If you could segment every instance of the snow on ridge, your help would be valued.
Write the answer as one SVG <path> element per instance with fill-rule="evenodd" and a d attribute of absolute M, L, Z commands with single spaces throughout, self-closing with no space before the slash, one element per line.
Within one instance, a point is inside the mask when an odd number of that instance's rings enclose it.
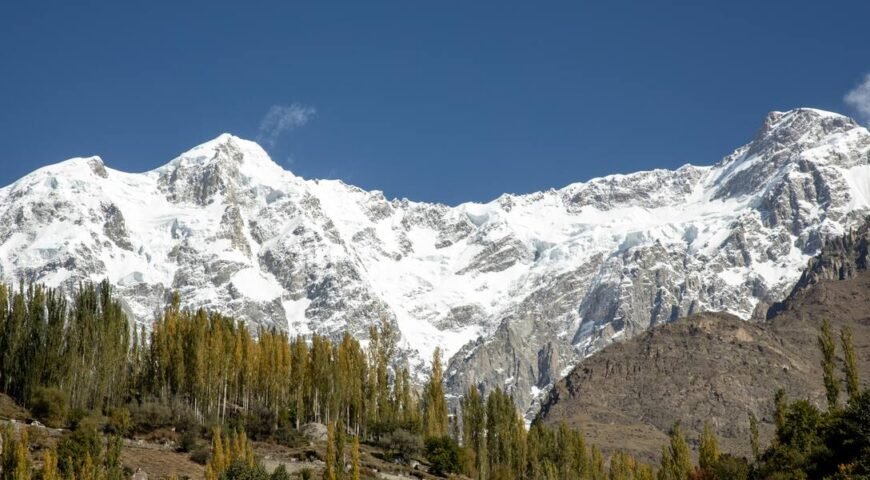
<path fill-rule="evenodd" d="M 439 345 L 451 362 L 457 392 L 470 380 L 500 386 L 510 377 L 522 405 L 575 362 L 614 339 L 627 338 L 655 323 L 700 310 L 728 311 L 748 319 L 759 302 L 771 302 L 784 294 L 825 235 L 846 229 L 870 210 L 870 132 L 813 110 L 771 114 L 773 118 L 794 115 L 790 129 L 762 135 L 713 166 L 692 166 L 608 176 L 528 195 L 503 195 L 489 202 L 453 206 L 393 199 L 337 181 L 301 179 L 274 163 L 260 146 L 227 133 L 188 151 L 161 167 L 146 173 L 127 173 L 107 168 L 92 157 L 41 169 L 0 191 L 0 270 L 6 281 L 21 276 L 55 285 L 71 285 L 84 278 L 112 280 L 137 320 L 148 324 L 170 291 L 179 290 L 189 306 L 221 309 L 257 325 L 287 329 L 292 333 L 338 335 L 346 330 L 364 340 L 368 326 L 384 318 L 395 321 L 402 334 L 402 346 L 413 366 L 426 362 Z M 551 372 L 538 371 L 544 358 L 552 358 Z"/>

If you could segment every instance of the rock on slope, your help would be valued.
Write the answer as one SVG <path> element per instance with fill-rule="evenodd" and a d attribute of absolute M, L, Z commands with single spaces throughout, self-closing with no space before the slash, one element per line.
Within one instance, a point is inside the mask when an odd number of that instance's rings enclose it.
<path fill-rule="evenodd" d="M 273 326 L 298 334 L 314 332 L 336 336 L 345 330 L 363 338 L 368 325 L 384 316 L 397 324 L 413 364 L 420 366 L 439 345 L 449 359 L 449 388 L 459 393 L 470 384 L 507 387 L 524 407 L 578 361 L 615 339 L 631 337 L 657 324 L 700 311 L 725 311 L 747 319 L 759 305 L 780 301 L 799 278 L 800 270 L 828 234 L 841 234 L 870 210 L 870 133 L 845 116 L 809 109 L 770 113 L 756 138 L 715 165 L 615 175 L 529 195 L 504 195 L 486 204 L 441 205 L 395 200 L 336 181 L 305 180 L 279 168 L 258 145 L 226 134 L 197 147 L 153 171 L 133 175 L 109 168 L 97 157 L 75 159 L 40 169 L 0 191 L 0 276 L 7 281 L 24 278 L 54 285 L 73 285 L 80 280 L 109 278 L 118 288 L 134 318 L 147 324 L 172 290 L 179 290 L 188 306 L 220 308 L 256 325 Z"/>
<path fill-rule="evenodd" d="M 553 388 L 540 413 L 540 420 L 549 423 L 566 422 L 585 431 L 591 440 L 610 450 L 623 449 L 649 459 L 656 459 L 674 421 L 680 420 L 691 438 L 697 439 L 705 420 L 712 423 L 727 451 L 749 456 L 749 413 L 760 419 L 764 440 L 769 440 L 773 431 L 773 397 L 776 389 L 782 387 L 793 398 L 808 398 L 823 408 L 825 399 L 819 353 L 816 341 L 822 318 L 830 319 L 835 332 L 847 325 L 853 330 L 855 346 L 864 385 L 870 384 L 870 275 L 866 269 L 868 240 L 867 229 L 828 242 L 821 255 L 812 261 L 788 299 L 772 308 L 770 321 L 762 324 L 746 323 L 728 314 L 699 314 L 650 330 L 628 341 L 612 345 L 582 362 Z"/>

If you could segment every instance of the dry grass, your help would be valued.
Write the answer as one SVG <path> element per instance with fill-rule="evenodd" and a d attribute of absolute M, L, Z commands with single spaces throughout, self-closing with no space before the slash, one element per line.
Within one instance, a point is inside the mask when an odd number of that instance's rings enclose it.
<path fill-rule="evenodd" d="M 125 445 L 122 451 L 122 464 L 135 472 L 140 469 L 148 474 L 150 479 L 166 478 L 174 474 L 180 478 L 187 477 L 194 479 L 204 479 L 204 467 L 190 460 L 187 454 L 178 453 L 168 449 L 158 448 L 148 444 L 141 446 Z"/>
<path fill-rule="evenodd" d="M 4 394 L 0 394 L 0 420 L 15 420 L 22 421 L 30 418 L 30 413 L 25 409 L 17 405 L 12 398 Z"/>

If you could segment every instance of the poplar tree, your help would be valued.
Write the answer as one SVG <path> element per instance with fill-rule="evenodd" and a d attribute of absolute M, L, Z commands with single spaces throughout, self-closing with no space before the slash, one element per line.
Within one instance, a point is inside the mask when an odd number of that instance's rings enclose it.
<path fill-rule="evenodd" d="M 860 394 L 860 388 L 857 359 L 852 339 L 852 331 L 848 326 L 841 329 L 841 342 L 844 358 L 844 373 L 847 393 L 850 401 L 855 400 Z"/>
<path fill-rule="evenodd" d="M 832 334 L 830 322 L 826 319 L 822 323 L 818 340 L 819 347 L 822 354 L 821 364 L 823 372 L 823 379 L 825 387 L 828 406 L 829 410 L 833 410 L 837 408 L 837 404 L 840 388 L 839 380 L 836 376 L 835 342 Z"/>
<path fill-rule="evenodd" d="M 591 449 L 591 457 L 590 480 L 605 480 L 606 476 L 604 458 L 602 453 L 598 446 L 594 445 Z"/>
<path fill-rule="evenodd" d="M 220 428 L 216 427 L 212 433 L 212 453 L 210 458 L 206 465 L 206 480 L 215 480 L 220 477 L 229 465 L 229 461 L 226 456 L 224 445 Z"/>
<path fill-rule="evenodd" d="M 785 426 L 786 416 L 786 412 L 788 408 L 788 399 L 787 401 L 785 390 L 780 388 L 776 391 L 774 399 L 775 415 L 774 419 L 777 432 L 779 432 Z"/>
<path fill-rule="evenodd" d="M 58 462 L 56 450 L 53 448 L 48 448 L 43 455 L 43 466 L 40 473 L 41 480 L 60 480 L 60 475 L 58 469 Z"/>
<path fill-rule="evenodd" d="M 361 459 L 359 437 L 354 435 L 352 444 L 351 455 L 351 480 L 360 480 L 361 470 Z"/>
<path fill-rule="evenodd" d="M 659 480 L 686 480 L 690 478 L 693 470 L 688 446 L 682 432 L 679 421 L 672 427 L 669 438 L 669 444 L 667 448 L 663 453 L 661 466 L 659 476 Z"/>
<path fill-rule="evenodd" d="M 335 424 L 330 422 L 327 427 L 328 432 L 327 436 L 327 440 L 325 460 L 325 469 L 323 475 L 323 480 L 337 480 L 336 469 L 335 431 Z"/>
<path fill-rule="evenodd" d="M 441 355 L 440 348 L 436 348 L 433 355 L 431 376 L 425 390 L 424 417 L 424 435 L 428 437 L 442 437 L 447 435 L 448 431 L 448 412 L 444 394 L 443 375 L 443 368 L 441 362 Z"/>
<path fill-rule="evenodd" d="M 757 460 L 760 456 L 761 451 L 759 435 L 758 422 L 756 416 L 751 412 L 749 417 L 750 427 L 750 445 L 754 461 Z"/>
<path fill-rule="evenodd" d="M 700 440 L 699 451 L 699 466 L 703 471 L 711 472 L 718 460 L 720 454 L 717 439 L 713 430 L 709 423 L 705 422 Z"/>
<path fill-rule="evenodd" d="M 486 409 L 481 395 L 476 386 L 471 385 L 461 401 L 462 423 L 462 443 L 467 453 L 466 458 L 468 464 L 466 470 L 467 475 L 481 480 L 486 478 L 487 453 L 486 436 Z"/>
<path fill-rule="evenodd" d="M 345 458 L 345 433 L 341 423 L 337 421 L 334 427 L 335 431 L 336 459 L 336 474 L 337 480 L 344 480 Z"/>

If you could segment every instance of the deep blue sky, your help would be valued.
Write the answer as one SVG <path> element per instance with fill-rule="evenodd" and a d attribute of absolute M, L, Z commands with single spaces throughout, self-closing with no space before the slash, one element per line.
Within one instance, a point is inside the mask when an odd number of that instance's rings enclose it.
<path fill-rule="evenodd" d="M 714 162 L 750 138 L 768 111 L 810 106 L 849 113 L 842 98 L 870 69 L 870 1 L 835 1 L 581 2 L 371 1 L 281 2 L 244 5 L 239 2 L 146 2 L 62 3 L 11 1 L 0 4 L 0 184 L 6 184 L 40 166 L 74 156 L 100 154 L 110 167 L 138 172 L 159 166 L 184 150 L 227 131 L 253 140 L 269 107 L 297 103 L 317 110 L 307 124 L 282 134 L 270 149 L 274 159 L 304 177 L 336 178 L 395 197 L 452 203 L 490 199 L 501 193 L 541 190 L 610 173 Z"/>

